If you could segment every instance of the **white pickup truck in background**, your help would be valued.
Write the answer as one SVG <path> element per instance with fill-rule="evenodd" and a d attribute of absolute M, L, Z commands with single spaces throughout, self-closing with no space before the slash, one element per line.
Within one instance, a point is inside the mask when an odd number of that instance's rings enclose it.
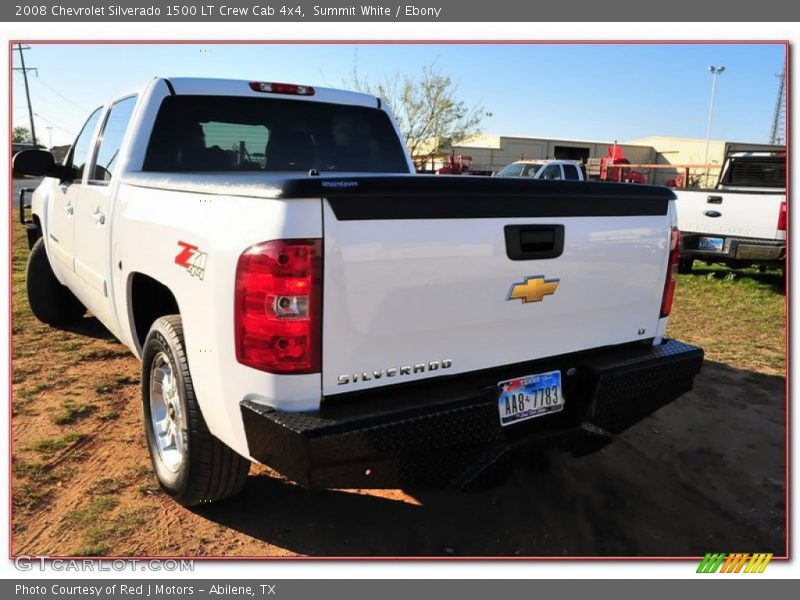
<path fill-rule="evenodd" d="M 733 268 L 760 266 L 784 268 L 786 255 L 787 207 L 786 152 L 742 151 L 738 150 L 727 155 L 714 190 L 677 190 L 678 224 L 681 234 L 681 255 L 679 272 L 690 273 L 695 259 L 710 263 L 721 262 Z"/>
<path fill-rule="evenodd" d="M 181 504 L 193 505 L 231 497 L 245 485 L 250 461 L 266 463 L 305 487 L 475 486 L 519 457 L 536 457 L 555 448 L 580 454 L 599 449 L 620 432 L 690 389 L 703 361 L 702 350 L 664 337 L 675 289 L 678 248 L 674 194 L 666 188 L 600 183 L 417 175 L 386 104 L 374 96 L 293 84 L 159 77 L 137 90 L 118 95 L 92 113 L 61 166 L 46 151 L 30 150 L 14 156 L 16 171 L 46 177 L 33 195 L 30 219 L 21 207 L 31 249 L 27 271 L 27 293 L 33 314 L 46 323 L 62 325 L 84 318 L 87 309 L 142 361 L 142 409 L 148 447 L 160 485 Z"/>
<path fill-rule="evenodd" d="M 580 161 L 553 159 L 523 159 L 509 164 L 495 174 L 494 177 L 517 177 L 533 179 L 579 181 L 585 181 L 583 166 Z"/>

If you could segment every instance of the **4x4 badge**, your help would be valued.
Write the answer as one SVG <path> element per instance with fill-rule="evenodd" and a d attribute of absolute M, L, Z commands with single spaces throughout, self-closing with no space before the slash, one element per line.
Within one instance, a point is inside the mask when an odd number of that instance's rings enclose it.
<path fill-rule="evenodd" d="M 182 248 L 175 258 L 175 263 L 180 266 L 186 269 L 191 276 L 196 277 L 201 280 L 204 279 L 206 263 L 208 255 L 204 252 L 200 251 L 196 245 L 190 244 L 182 241 L 178 241 L 178 245 Z"/>
<path fill-rule="evenodd" d="M 510 300 L 521 299 L 523 303 L 538 302 L 543 300 L 544 296 L 554 294 L 559 284 L 559 278 L 550 279 L 546 279 L 544 275 L 537 275 L 533 276 L 527 276 L 522 282 L 514 283 L 509 291 L 506 300 Z"/>

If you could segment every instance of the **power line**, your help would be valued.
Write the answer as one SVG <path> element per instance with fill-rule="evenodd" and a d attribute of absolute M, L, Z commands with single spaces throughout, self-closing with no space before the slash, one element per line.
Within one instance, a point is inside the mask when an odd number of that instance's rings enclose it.
<path fill-rule="evenodd" d="M 88 113 L 90 111 L 82 107 L 77 104 L 73 101 L 66 97 L 56 90 L 44 82 L 37 74 L 37 82 L 49 90 L 60 98 L 74 107 L 80 110 L 82 114 Z"/>
<path fill-rule="evenodd" d="M 44 117 L 38 113 L 32 113 L 40 119 L 44 121 L 66 133 L 73 136 L 73 132 Z"/>

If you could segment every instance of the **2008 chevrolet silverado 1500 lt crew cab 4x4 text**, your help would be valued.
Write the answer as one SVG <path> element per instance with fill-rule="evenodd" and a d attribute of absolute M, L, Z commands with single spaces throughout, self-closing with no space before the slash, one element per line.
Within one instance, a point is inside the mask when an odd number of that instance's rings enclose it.
<path fill-rule="evenodd" d="M 702 362 L 702 350 L 665 338 L 678 254 L 673 193 L 663 187 L 416 175 L 391 113 L 378 98 L 356 93 L 277 83 L 159 77 L 138 91 L 118 96 L 90 116 L 62 166 L 41 150 L 16 155 L 17 171 L 47 176 L 32 197 L 32 217 L 25 216 L 31 250 L 27 272 L 28 300 L 36 317 L 55 326 L 82 318 L 87 309 L 142 360 L 142 411 L 148 446 L 160 485 L 179 502 L 190 505 L 226 498 L 242 489 L 251 460 L 266 464 L 306 487 L 478 486 L 513 458 L 556 448 L 581 454 L 603 446 L 617 433 L 690 389 Z"/>

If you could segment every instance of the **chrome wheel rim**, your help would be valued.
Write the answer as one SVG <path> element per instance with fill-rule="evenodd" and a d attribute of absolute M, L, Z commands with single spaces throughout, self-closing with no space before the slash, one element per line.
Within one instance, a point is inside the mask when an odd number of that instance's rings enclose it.
<path fill-rule="evenodd" d="M 183 462 L 185 453 L 184 426 L 184 416 L 181 410 L 177 381 L 172 367 L 167 357 L 163 352 L 159 352 L 154 358 L 151 365 L 150 376 L 149 404 L 150 408 L 150 424 L 160 460 L 166 469 L 172 472 L 176 472 Z"/>

